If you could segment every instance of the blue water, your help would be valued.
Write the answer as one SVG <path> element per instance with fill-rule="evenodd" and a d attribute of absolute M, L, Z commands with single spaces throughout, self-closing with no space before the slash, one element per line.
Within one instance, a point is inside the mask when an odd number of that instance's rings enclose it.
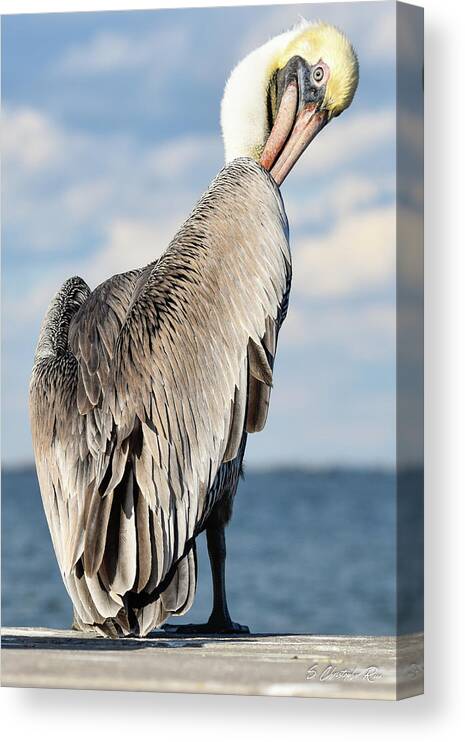
<path fill-rule="evenodd" d="M 396 633 L 396 487 L 394 474 L 380 471 L 304 471 L 291 469 L 265 472 L 248 471 L 238 490 L 233 518 L 227 532 L 228 553 L 227 578 L 231 614 L 234 620 L 247 625 L 256 632 L 327 633 L 383 635 Z M 35 471 L 5 471 L 2 476 L 2 612 L 4 625 L 25 626 L 70 627 L 72 614 L 71 605 L 60 578 L 43 513 Z M 413 487 L 403 510 L 404 526 L 408 531 L 403 558 L 410 567 L 403 575 L 403 591 L 407 597 L 403 606 L 403 630 L 419 630 L 422 626 L 421 573 L 421 489 Z M 210 573 L 203 534 L 198 540 L 199 582 L 195 603 L 189 614 L 188 621 L 205 621 L 211 608 Z"/>

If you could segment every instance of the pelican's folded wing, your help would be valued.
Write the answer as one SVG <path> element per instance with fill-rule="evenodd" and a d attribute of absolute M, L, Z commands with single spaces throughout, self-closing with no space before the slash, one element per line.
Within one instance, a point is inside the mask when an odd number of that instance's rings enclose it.
<path fill-rule="evenodd" d="M 35 358 L 30 387 L 30 412 L 33 444 L 39 481 L 44 507 L 61 573 L 78 615 L 86 623 L 97 623 L 118 613 L 124 604 L 115 594 L 110 598 L 96 577 L 89 579 L 80 572 L 79 561 L 82 555 L 87 531 L 99 532 L 99 527 L 89 519 L 89 508 L 101 468 L 107 469 L 112 450 L 112 421 L 101 414 L 102 391 L 108 382 L 116 341 L 134 293 L 134 285 L 142 270 L 135 270 L 111 277 L 92 292 L 82 279 L 75 277 L 67 280 L 52 300 L 43 321 Z M 110 498 L 103 505 L 108 509 Z"/>
<path fill-rule="evenodd" d="M 75 277 L 66 281 L 52 300 L 43 321 L 37 347 L 31 379 L 29 399 L 32 439 L 43 504 L 60 570 L 64 576 L 72 568 L 73 556 L 82 528 L 87 486 L 94 476 L 94 460 L 89 450 L 97 445 L 86 432 L 86 427 L 95 428 L 95 421 L 78 416 L 76 408 L 76 387 L 78 372 L 78 364 L 68 345 L 69 323 L 90 296 L 90 289 L 82 279 Z"/>

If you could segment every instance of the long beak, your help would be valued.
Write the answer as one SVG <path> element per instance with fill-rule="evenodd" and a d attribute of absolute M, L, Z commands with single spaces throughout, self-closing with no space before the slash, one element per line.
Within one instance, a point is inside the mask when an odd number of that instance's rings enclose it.
<path fill-rule="evenodd" d="M 283 95 L 273 127 L 261 157 L 260 164 L 269 171 L 282 151 L 294 124 L 296 116 L 299 96 L 297 82 L 292 80 L 287 87 Z"/>
<path fill-rule="evenodd" d="M 283 95 L 273 128 L 265 146 L 260 162 L 270 173 L 277 184 L 281 185 L 287 175 L 306 148 L 328 121 L 327 111 L 318 110 L 318 103 L 307 103 L 297 114 L 298 99 L 299 95 L 297 83 L 293 81 L 288 86 Z"/>
<path fill-rule="evenodd" d="M 278 159 L 271 169 L 270 173 L 277 184 L 281 185 L 285 178 L 301 155 L 310 143 L 326 124 L 328 119 L 326 111 L 317 111 L 315 105 L 309 104 L 303 108 L 296 118 L 292 132 L 281 153 Z"/>

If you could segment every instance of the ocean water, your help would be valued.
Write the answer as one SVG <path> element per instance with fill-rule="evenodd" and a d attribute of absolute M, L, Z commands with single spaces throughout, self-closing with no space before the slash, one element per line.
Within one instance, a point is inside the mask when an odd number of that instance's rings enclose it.
<path fill-rule="evenodd" d="M 232 520 L 227 531 L 227 588 L 232 618 L 256 632 L 368 634 L 379 635 L 396 633 L 396 482 L 394 473 L 368 470 L 342 470 L 313 471 L 284 469 L 272 471 L 248 471 L 239 488 Z M 43 512 L 35 471 L 26 469 L 19 471 L 4 471 L 2 475 L 2 624 L 13 626 L 69 627 L 72 619 L 71 604 L 60 578 Z M 402 509 L 403 529 L 409 536 L 404 542 L 402 558 L 409 568 L 403 575 L 402 631 L 413 631 L 422 629 L 422 506 L 420 486 L 410 486 Z M 189 614 L 177 621 L 201 622 L 208 618 L 211 606 L 210 573 L 204 535 L 198 538 L 199 576 L 195 603 Z"/>

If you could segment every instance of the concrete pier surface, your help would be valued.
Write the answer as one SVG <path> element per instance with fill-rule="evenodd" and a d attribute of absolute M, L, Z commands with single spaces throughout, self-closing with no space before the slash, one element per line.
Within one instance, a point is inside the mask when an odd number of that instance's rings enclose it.
<path fill-rule="evenodd" d="M 181 636 L 158 631 L 143 639 L 131 638 L 112 640 L 81 632 L 39 628 L 3 628 L 2 633 L 2 685 L 16 687 L 60 688 L 286 696 L 393 700 L 421 694 L 423 690 L 423 634 L 398 637 L 328 636 L 304 635 Z"/>

